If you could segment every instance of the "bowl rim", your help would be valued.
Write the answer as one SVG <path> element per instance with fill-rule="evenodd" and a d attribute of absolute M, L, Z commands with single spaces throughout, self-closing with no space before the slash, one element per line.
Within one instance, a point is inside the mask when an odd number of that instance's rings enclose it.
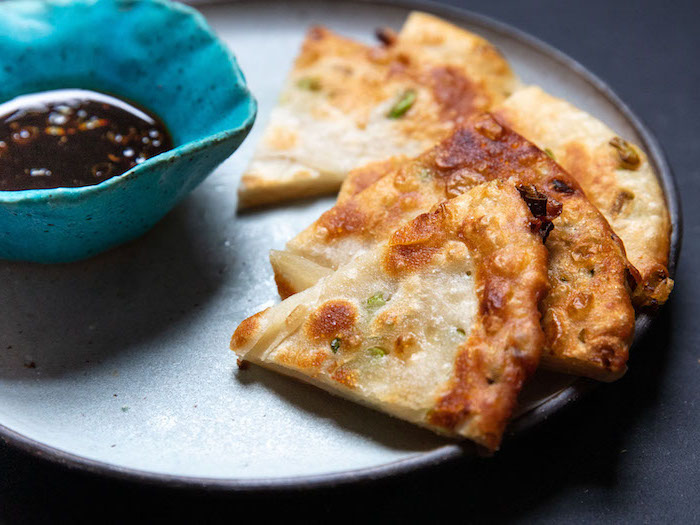
<path fill-rule="evenodd" d="M 375 466 L 321 474 L 287 477 L 235 478 L 201 477 L 168 474 L 121 466 L 80 456 L 37 441 L 0 424 L 0 438 L 10 445 L 34 456 L 73 471 L 85 472 L 138 485 L 207 492 L 218 492 L 283 494 L 312 490 L 329 489 L 359 484 L 366 485 L 392 477 L 405 476 L 420 470 L 436 469 L 441 465 L 461 459 L 468 460 L 476 457 L 469 443 L 449 443 L 427 452 Z M 430 0 L 345 0 L 346 2 L 426 11 L 444 17 L 473 24 L 507 36 L 549 57 L 583 79 L 614 104 L 640 135 L 641 142 L 654 166 L 664 194 L 672 227 L 668 267 L 670 276 L 675 277 L 682 241 L 683 228 L 680 196 L 677 184 L 663 148 L 641 119 L 633 112 L 605 82 L 577 61 L 551 45 L 507 23 L 467 9 L 436 3 Z M 503 442 L 508 442 L 565 409 L 604 384 L 585 378 L 577 378 L 572 385 L 547 399 L 541 404 L 511 421 Z M 635 346 L 649 331 L 657 313 L 639 315 L 635 330 Z M 238 0 L 184 0 L 193 5 L 202 6 L 242 2 Z"/>
<path fill-rule="evenodd" d="M 188 157 L 235 137 L 250 130 L 256 119 L 258 107 L 257 102 L 250 89 L 234 54 L 217 35 L 200 12 L 186 4 L 167 0 L 116 0 L 115 4 L 127 4 L 146 3 L 159 4 L 168 10 L 180 12 L 188 16 L 193 20 L 195 28 L 208 36 L 211 41 L 226 58 L 226 65 L 234 74 L 236 81 L 235 85 L 242 91 L 237 106 L 247 104 L 245 119 L 235 127 L 230 128 L 194 139 L 154 156 L 122 173 L 104 180 L 97 184 L 83 186 L 17 190 L 0 190 L 0 205 L 5 204 L 33 203 L 50 200 L 54 201 L 59 198 L 69 202 L 75 201 L 110 190 L 113 186 L 123 184 L 126 179 L 134 179 L 140 176 L 146 176 L 154 166 L 168 163 L 180 157 Z M 42 0 L 42 2 L 49 2 L 61 9 L 71 4 L 53 0 Z M 130 102 L 116 93 L 104 91 L 98 92 Z M 23 0 L 10 0 L 3 5 L 21 4 Z M 53 89 L 84 89 L 76 86 L 67 86 L 63 88 L 57 87 Z M 93 0 L 86 8 L 92 7 L 99 2 Z"/>

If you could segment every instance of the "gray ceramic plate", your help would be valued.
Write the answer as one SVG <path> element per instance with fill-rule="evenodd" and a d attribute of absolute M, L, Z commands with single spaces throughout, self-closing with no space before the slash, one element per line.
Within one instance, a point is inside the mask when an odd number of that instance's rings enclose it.
<path fill-rule="evenodd" d="M 386 25 L 398 28 L 414 4 L 357 2 L 248 2 L 200 6 L 203 13 L 235 52 L 261 107 L 258 122 L 244 146 L 167 218 L 141 240 L 87 262 L 56 267 L 0 262 L 0 432 L 6 441 L 63 464 L 95 472 L 166 484 L 233 489 L 319 485 L 381 477 L 433 464 L 470 453 L 469 446 L 462 447 L 423 430 L 331 396 L 316 389 L 255 367 L 238 372 L 233 354 L 226 347 L 238 320 L 277 301 L 267 254 L 270 248 L 278 248 L 331 205 L 332 198 L 321 199 L 236 216 L 236 185 L 308 25 L 321 22 L 346 35 L 371 42 L 374 27 Z M 678 253 L 680 231 L 678 201 L 668 167 L 655 140 L 614 94 L 581 66 L 547 46 L 507 26 L 468 13 L 424 4 L 422 10 L 432 11 L 482 35 L 500 47 L 525 82 L 535 82 L 587 110 L 645 148 L 662 179 L 674 222 L 673 260 Z M 593 385 L 587 381 L 541 374 L 525 394 L 522 409 L 510 429 L 513 435 L 553 414 Z M 651 319 L 638 321 L 638 335 L 642 337 Z"/>

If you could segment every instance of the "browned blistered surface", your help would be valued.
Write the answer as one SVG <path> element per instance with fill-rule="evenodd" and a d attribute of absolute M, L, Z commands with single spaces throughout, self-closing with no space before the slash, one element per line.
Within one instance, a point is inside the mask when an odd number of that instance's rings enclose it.
<path fill-rule="evenodd" d="M 433 145 L 471 115 L 488 109 L 512 93 L 517 81 L 507 62 L 494 47 L 482 38 L 438 18 L 422 13 L 411 13 L 399 34 L 382 31 L 379 46 L 369 46 L 338 35 L 321 26 L 309 30 L 277 105 L 272 112 L 251 164 L 242 177 L 239 206 L 244 207 L 335 191 L 351 169 L 398 155 L 414 156 Z M 402 110 L 392 115 L 392 109 L 406 97 L 411 100 Z"/>
<path fill-rule="evenodd" d="M 663 193 L 653 169 L 643 151 L 618 136 L 603 123 L 563 100 L 553 97 L 534 85 L 517 92 L 496 109 L 497 117 L 542 148 L 547 148 L 554 156 L 557 162 L 578 181 L 589 199 L 602 213 L 623 242 L 629 259 L 641 274 L 641 282 L 635 293 L 635 303 L 654 306 L 665 302 L 673 286 L 667 270 L 671 225 Z"/>
<path fill-rule="evenodd" d="M 288 244 L 289 251 L 336 269 L 352 256 L 387 238 L 397 226 L 438 203 L 458 195 L 485 181 L 512 179 L 523 185 L 533 186 L 548 197 L 549 206 L 561 204 L 561 212 L 547 241 L 550 257 L 550 291 L 543 304 L 544 322 L 547 344 L 544 361 L 548 367 L 607 380 L 615 379 L 624 373 L 634 327 L 634 312 L 630 297 L 631 289 L 636 287 L 637 271 L 627 261 L 622 244 L 600 212 L 587 199 L 578 183 L 545 153 L 489 115 L 481 115 L 437 146 L 414 160 L 403 164 L 356 195 L 339 203 Z"/>
<path fill-rule="evenodd" d="M 524 380 L 537 368 L 544 341 L 538 305 L 547 290 L 547 251 L 532 225 L 548 219 L 534 218 L 513 182 L 491 181 L 444 203 L 404 224 L 387 239 L 325 279 L 254 318 L 243 322 L 232 339 L 232 347 L 241 357 L 312 382 L 329 390 L 445 434 L 467 437 L 490 449 L 497 449 Z M 279 341 L 261 345 L 260 341 Z"/>

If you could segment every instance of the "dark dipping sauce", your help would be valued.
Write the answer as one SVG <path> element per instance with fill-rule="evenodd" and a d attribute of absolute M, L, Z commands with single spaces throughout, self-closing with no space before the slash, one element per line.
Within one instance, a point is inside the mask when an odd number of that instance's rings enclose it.
<path fill-rule="evenodd" d="M 149 158 L 173 148 L 171 136 L 161 121 L 155 116 L 120 99 L 87 90 L 68 89 L 21 96 L 0 105 L 0 191 L 90 186 L 121 174 Z"/>

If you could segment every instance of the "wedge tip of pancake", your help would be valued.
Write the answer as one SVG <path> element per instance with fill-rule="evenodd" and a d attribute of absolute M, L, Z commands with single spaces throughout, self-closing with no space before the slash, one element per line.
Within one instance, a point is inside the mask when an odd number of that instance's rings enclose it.
<path fill-rule="evenodd" d="M 243 174 L 238 192 L 238 209 L 243 210 L 272 205 L 283 200 L 297 200 L 331 194 L 338 190 L 342 182 L 342 178 L 334 176 L 322 177 L 303 169 L 287 180 L 271 181 L 254 173 Z"/>
<path fill-rule="evenodd" d="M 284 299 L 308 288 L 312 286 L 321 279 L 330 275 L 333 271 L 327 267 L 315 263 L 303 257 L 281 250 L 271 250 L 269 255 L 270 261 L 274 274 L 274 278 L 280 297 Z"/>

